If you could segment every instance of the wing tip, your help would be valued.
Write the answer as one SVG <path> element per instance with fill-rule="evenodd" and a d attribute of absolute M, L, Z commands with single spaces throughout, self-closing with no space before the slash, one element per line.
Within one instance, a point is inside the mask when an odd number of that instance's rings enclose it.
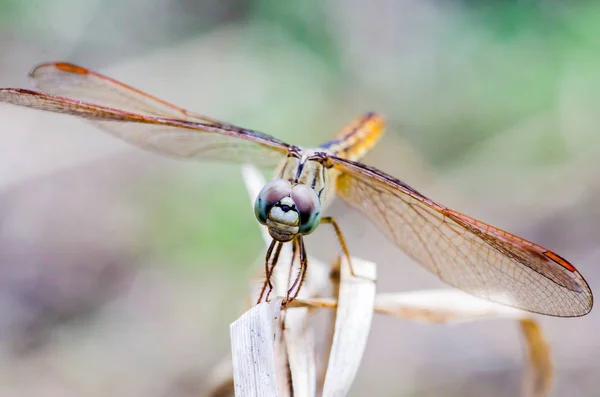
<path fill-rule="evenodd" d="M 564 268 L 572 272 L 576 272 L 577 270 L 569 261 L 552 251 L 548 250 L 547 249 L 544 253 L 543 251 L 544 256 L 563 267 Z"/>
<path fill-rule="evenodd" d="M 573 318 L 582 317 L 588 315 L 591 311 L 593 307 L 593 297 L 591 293 L 591 291 L 589 291 L 590 295 L 589 294 L 590 298 L 588 303 L 585 307 L 584 306 L 582 311 L 574 313 L 570 315 L 561 315 L 557 317 L 567 317 Z"/>
<path fill-rule="evenodd" d="M 545 257 L 551 260 L 565 269 L 575 274 L 578 279 L 578 284 L 581 288 L 578 292 L 588 297 L 588 301 L 582 312 L 573 317 L 578 317 L 586 315 L 592 310 L 594 298 L 593 293 L 588 283 L 575 266 L 573 266 L 570 262 L 554 252 L 547 249 L 543 254 Z"/>
<path fill-rule="evenodd" d="M 29 73 L 29 78 L 35 78 L 44 70 L 48 68 L 55 69 L 64 72 L 82 75 L 85 75 L 89 73 L 89 70 L 85 68 L 71 63 L 65 62 L 45 62 L 47 63 L 42 63 L 34 67 Z"/>

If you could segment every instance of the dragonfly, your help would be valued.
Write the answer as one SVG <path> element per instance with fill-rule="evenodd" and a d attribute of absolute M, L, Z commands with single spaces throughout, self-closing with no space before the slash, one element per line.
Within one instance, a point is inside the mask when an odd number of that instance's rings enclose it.
<path fill-rule="evenodd" d="M 385 125 L 384 117 L 376 113 L 368 113 L 355 119 L 331 140 L 315 148 L 301 148 L 260 132 L 240 127 L 183 109 L 97 72 L 70 63 L 55 62 L 38 65 L 29 73 L 38 90 L 15 88 L 0 88 L 0 101 L 29 108 L 71 115 L 84 119 L 106 132 L 137 147 L 172 158 L 249 164 L 275 169 L 274 178 L 261 189 L 253 208 L 257 220 L 267 227 L 272 240 L 265 258 L 266 278 L 268 282 L 283 244 L 291 242 L 294 254 L 300 258 L 300 277 L 293 282 L 300 289 L 308 265 L 304 238 L 322 224 L 329 224 L 336 233 L 343 254 L 350 264 L 349 249 L 336 219 L 322 215 L 334 196 L 371 221 L 387 238 L 410 258 L 430 271 L 445 283 L 478 297 L 531 312 L 560 317 L 574 317 L 586 315 L 594 305 L 592 291 L 579 271 L 562 256 L 537 244 L 448 208 L 428 198 L 397 178 L 359 162 L 381 138 Z"/>

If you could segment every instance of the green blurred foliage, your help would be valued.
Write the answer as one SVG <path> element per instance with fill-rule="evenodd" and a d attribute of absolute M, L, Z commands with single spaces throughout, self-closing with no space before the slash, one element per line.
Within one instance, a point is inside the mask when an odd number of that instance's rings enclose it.
<path fill-rule="evenodd" d="M 600 32 L 600 5 L 591 1 L 568 6 L 563 3 L 538 1 L 528 2 L 473 2 L 457 12 L 455 3 L 447 6 L 454 11 L 452 17 L 443 19 L 445 25 L 439 26 L 438 45 L 432 73 L 425 71 L 412 94 L 416 105 L 400 108 L 392 112 L 393 122 L 407 127 L 411 139 L 433 164 L 440 168 L 455 167 L 468 153 L 478 150 L 480 142 L 500 136 L 512 128 L 544 112 L 555 112 L 560 105 L 565 77 L 584 55 L 586 64 L 600 66 L 596 38 Z M 529 157 L 532 165 L 566 161 L 561 147 L 564 143 L 559 135 L 557 125 L 555 131 L 549 131 L 543 142 L 544 148 L 536 149 L 538 155 Z M 586 82 L 593 85 L 600 81 L 597 76 L 588 74 Z M 515 151 L 530 151 L 532 146 L 514 146 Z M 393 76 L 389 75 L 389 84 L 393 86 Z M 392 109 L 393 97 L 387 97 Z"/>
<path fill-rule="evenodd" d="M 194 183 L 190 186 L 190 177 L 177 178 L 172 176 L 155 178 L 141 185 L 143 189 L 135 194 L 144 208 L 143 213 L 147 214 L 144 245 L 149 249 L 149 256 L 175 267 L 193 267 L 206 274 L 237 274 L 239 279 L 247 278 L 249 268 L 262 251 L 263 245 L 239 169 L 219 164 L 210 164 L 214 171 L 211 176 L 205 171 L 199 171 Z M 238 272 L 239 268 L 247 271 Z"/>
<path fill-rule="evenodd" d="M 341 68 L 339 56 L 330 28 L 330 24 L 324 11 L 326 3 L 316 0 L 312 0 L 293 2 L 283 2 L 276 0 L 256 0 L 250 16 L 251 20 L 261 23 L 275 24 L 278 28 L 283 30 L 292 41 L 290 44 L 305 48 L 318 57 L 328 66 L 333 73 L 339 72 Z"/>

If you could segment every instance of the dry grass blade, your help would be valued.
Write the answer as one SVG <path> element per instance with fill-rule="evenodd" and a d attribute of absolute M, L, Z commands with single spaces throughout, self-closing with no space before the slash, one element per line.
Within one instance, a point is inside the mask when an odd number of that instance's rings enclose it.
<path fill-rule="evenodd" d="M 279 391 L 278 368 L 276 361 L 276 343 L 280 329 L 279 325 L 281 300 L 277 300 L 269 304 L 260 304 L 255 306 L 241 316 L 230 326 L 234 387 L 236 396 L 271 396 L 275 397 L 285 395 L 284 393 Z"/>
<path fill-rule="evenodd" d="M 342 259 L 341 268 L 341 278 L 338 301 L 335 328 L 323 390 L 323 397 L 336 396 L 345 396 L 348 392 L 353 381 L 361 361 L 371 325 L 376 288 L 375 288 L 376 268 L 374 263 L 352 257 L 352 267 L 360 277 L 353 277 L 350 273 L 349 264 Z"/>
<path fill-rule="evenodd" d="M 514 318 L 520 318 L 529 315 L 526 312 L 513 308 L 494 303 L 471 295 L 456 289 L 449 290 L 427 290 L 398 293 L 377 294 L 375 305 L 375 312 L 420 321 L 431 322 L 451 322 L 472 321 L 480 319 L 505 317 Z"/>
<path fill-rule="evenodd" d="M 316 396 L 316 348 L 314 332 L 307 318 L 309 314 L 306 308 L 285 313 L 285 327 L 284 336 L 288 355 L 287 356 L 292 385 L 293 396 Z"/>

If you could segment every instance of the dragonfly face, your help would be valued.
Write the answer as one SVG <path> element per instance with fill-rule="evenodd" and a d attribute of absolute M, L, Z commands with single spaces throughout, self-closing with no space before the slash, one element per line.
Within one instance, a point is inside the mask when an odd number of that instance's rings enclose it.
<path fill-rule="evenodd" d="M 307 185 L 299 184 L 293 186 L 290 182 L 283 179 L 275 179 L 267 184 L 260 192 L 255 203 L 255 215 L 260 223 L 267 226 L 270 235 L 276 240 L 282 242 L 289 242 L 299 234 L 306 235 L 314 231 L 320 222 L 321 204 L 315 191 Z"/>
<path fill-rule="evenodd" d="M 320 223 L 322 209 L 326 195 L 326 185 L 325 181 L 326 169 L 320 160 L 324 158 L 320 153 L 309 156 L 301 153 L 298 148 L 293 148 L 279 171 L 276 178 L 267 184 L 260 192 L 255 203 L 255 215 L 260 223 L 267 226 L 270 235 L 277 241 L 286 242 L 293 240 L 298 234 L 307 235 L 313 232 Z"/>

